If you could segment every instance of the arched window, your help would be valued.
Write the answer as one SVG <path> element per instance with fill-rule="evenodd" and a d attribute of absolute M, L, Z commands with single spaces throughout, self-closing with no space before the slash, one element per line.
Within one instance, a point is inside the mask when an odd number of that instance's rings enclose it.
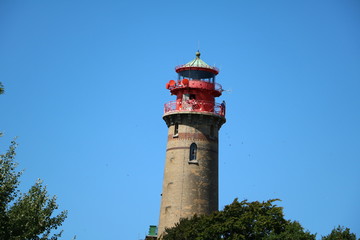
<path fill-rule="evenodd" d="M 173 136 L 176 137 L 178 136 L 178 123 L 175 123 L 174 128 L 174 132 Z"/>
<path fill-rule="evenodd" d="M 189 160 L 192 161 L 196 161 L 197 155 L 197 145 L 194 143 L 193 142 L 190 146 L 190 153 Z"/>

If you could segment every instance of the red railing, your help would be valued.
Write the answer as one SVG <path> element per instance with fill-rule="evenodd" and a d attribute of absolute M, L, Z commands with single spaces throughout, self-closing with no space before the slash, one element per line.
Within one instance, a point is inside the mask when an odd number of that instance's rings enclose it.
<path fill-rule="evenodd" d="M 212 102 L 205 101 L 199 100 L 188 100 L 186 101 L 171 101 L 167 103 L 164 104 L 164 113 L 179 112 L 202 112 L 213 113 L 217 115 L 225 117 L 225 104 L 220 104 Z"/>
<path fill-rule="evenodd" d="M 222 85 L 218 83 L 211 83 L 199 80 L 195 80 L 191 82 L 190 81 L 190 86 L 188 85 L 182 85 L 184 84 L 180 81 L 177 82 L 173 85 L 168 87 L 170 88 L 167 89 L 172 90 L 177 88 L 192 87 L 199 88 L 212 89 L 221 92 L 223 92 Z M 198 82 L 202 82 L 204 86 L 200 86 L 200 84 L 195 84 Z"/>

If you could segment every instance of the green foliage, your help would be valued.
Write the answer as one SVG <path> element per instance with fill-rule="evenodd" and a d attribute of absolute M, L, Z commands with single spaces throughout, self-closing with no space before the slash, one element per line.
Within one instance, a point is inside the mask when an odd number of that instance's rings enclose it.
<path fill-rule="evenodd" d="M 263 239 L 268 240 L 311 240 L 315 239 L 316 235 L 317 234 L 312 234 L 308 231 L 304 231 L 303 227 L 301 226 L 299 222 L 295 221 L 288 221 L 283 232 L 279 233 L 275 233 L 273 232 L 267 237 Z"/>
<path fill-rule="evenodd" d="M 350 229 L 349 228 L 345 228 L 341 226 L 337 226 L 339 227 L 333 229 L 331 233 L 329 235 L 325 236 L 322 237 L 322 240 L 356 240 L 356 236 L 354 233 L 350 233 Z M 360 240 L 360 238 L 358 239 Z"/>
<path fill-rule="evenodd" d="M 0 95 L 4 93 L 4 88 L 2 83 L 0 81 Z M 0 131 L 0 138 L 3 134 L 2 131 L 1 133 Z"/>
<path fill-rule="evenodd" d="M 0 81 L 0 95 L 4 93 L 4 88 L 2 83 Z M 1 133 L 0 131 L 0 138 L 3 134 L 2 131 Z"/>
<path fill-rule="evenodd" d="M 4 88 L 2 83 L 0 81 L 0 94 L 3 94 L 4 92 Z"/>
<path fill-rule="evenodd" d="M 49 197 L 45 186 L 43 186 L 41 181 L 37 181 L 30 189 L 27 193 L 19 193 L 18 189 L 19 183 L 19 178 L 23 172 L 17 172 L 16 169 L 17 164 L 14 161 L 15 155 L 16 143 L 13 141 L 6 154 L 0 155 L 0 239 L 13 240 L 55 240 L 61 236 L 61 232 L 51 235 L 51 231 L 58 228 L 66 218 L 68 212 L 64 211 L 55 216 L 52 216 L 54 212 L 59 207 L 56 203 L 56 197 Z"/>
<path fill-rule="evenodd" d="M 316 236 L 305 231 L 298 222 L 292 222 L 284 219 L 283 209 L 273 204 L 277 199 L 269 200 L 265 202 L 249 202 L 245 200 L 240 202 L 236 198 L 232 204 L 225 206 L 223 211 L 216 212 L 207 216 L 195 216 L 189 219 L 182 219 L 172 228 L 166 228 L 163 240 L 221 240 L 225 239 L 230 240 L 278 240 L 282 239 L 301 240 L 314 240 Z"/>

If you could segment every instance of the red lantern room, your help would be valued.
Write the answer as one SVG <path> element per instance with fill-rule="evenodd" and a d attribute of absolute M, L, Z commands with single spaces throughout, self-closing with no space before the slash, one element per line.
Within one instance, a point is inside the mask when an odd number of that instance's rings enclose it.
<path fill-rule="evenodd" d="M 224 102 L 221 104 L 215 103 L 215 97 L 221 96 L 223 90 L 221 85 L 215 82 L 215 77 L 220 72 L 218 68 L 210 66 L 200 59 L 200 52 L 196 52 L 196 58 L 190 62 L 186 64 L 178 66 L 175 69 L 178 74 L 178 81 L 171 80 L 166 84 L 166 88 L 170 90 L 171 95 L 176 95 L 177 97 L 176 101 L 172 101 L 165 104 L 164 114 L 178 112 L 199 112 L 212 113 L 220 116 L 225 117 L 225 106 Z"/>

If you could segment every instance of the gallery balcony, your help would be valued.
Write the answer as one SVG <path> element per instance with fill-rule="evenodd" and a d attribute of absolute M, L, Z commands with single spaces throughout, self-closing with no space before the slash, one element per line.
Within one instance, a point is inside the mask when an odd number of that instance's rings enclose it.
<path fill-rule="evenodd" d="M 223 103 L 221 104 L 207 101 L 199 100 L 191 99 L 193 100 L 181 101 L 171 101 L 167 103 L 165 103 L 164 108 L 164 114 L 169 114 L 179 112 L 196 112 L 200 113 L 202 112 L 206 113 L 210 113 L 223 117 L 225 117 L 225 104 Z"/>

